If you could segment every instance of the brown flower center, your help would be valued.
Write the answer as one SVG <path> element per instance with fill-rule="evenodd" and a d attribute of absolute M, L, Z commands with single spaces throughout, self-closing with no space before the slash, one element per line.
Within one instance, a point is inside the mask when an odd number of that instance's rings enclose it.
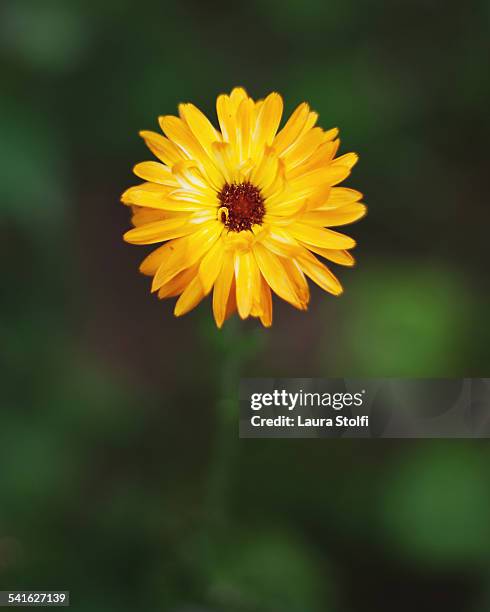
<path fill-rule="evenodd" d="M 221 205 L 218 212 L 218 217 L 229 230 L 237 232 L 251 229 L 254 224 L 261 224 L 265 213 L 264 202 L 259 189 L 249 182 L 226 184 L 218 195 Z"/>

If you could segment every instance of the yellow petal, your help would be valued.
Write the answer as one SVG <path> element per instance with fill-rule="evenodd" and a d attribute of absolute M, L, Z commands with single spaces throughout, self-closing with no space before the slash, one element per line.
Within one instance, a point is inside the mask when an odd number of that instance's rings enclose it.
<path fill-rule="evenodd" d="M 320 128 L 313 128 L 298 139 L 294 147 L 284 157 L 287 175 L 288 176 L 292 169 L 308 160 L 323 143 L 323 130 Z"/>
<path fill-rule="evenodd" d="M 348 251 L 344 250 L 340 250 L 326 249 L 318 247 L 311 245 L 307 245 L 308 249 L 337 264 L 352 267 L 355 263 L 355 259 Z"/>
<path fill-rule="evenodd" d="M 308 115 L 304 126 L 300 135 L 304 134 L 306 132 L 314 127 L 318 119 L 318 115 L 315 111 L 311 111 Z"/>
<path fill-rule="evenodd" d="M 130 187 L 124 191 L 121 197 L 121 201 L 125 204 L 136 204 L 132 200 L 132 196 L 134 192 L 142 191 L 156 196 L 166 196 L 170 193 L 171 189 L 169 186 L 165 186 L 157 184 L 150 182 L 146 182 Z"/>
<path fill-rule="evenodd" d="M 236 298 L 236 283 L 234 278 L 233 278 L 229 293 L 224 320 L 226 321 L 237 309 Z"/>
<path fill-rule="evenodd" d="M 234 87 L 230 94 L 230 98 L 233 109 L 237 111 L 240 105 L 243 100 L 248 98 L 248 95 L 246 91 L 243 87 Z"/>
<path fill-rule="evenodd" d="M 241 102 L 236 115 L 237 132 L 236 143 L 236 150 L 239 163 L 246 161 L 250 156 L 250 148 L 251 144 L 254 110 L 254 103 L 250 98 L 246 98 Z"/>
<path fill-rule="evenodd" d="M 263 197 L 267 199 L 280 194 L 284 191 L 286 185 L 285 168 L 284 161 L 278 158 L 277 164 L 277 168 L 275 177 L 269 185 L 264 184 L 261 189 Z"/>
<path fill-rule="evenodd" d="M 213 311 L 216 323 L 219 329 L 221 328 L 226 316 L 228 301 L 234 275 L 234 264 L 233 257 L 231 255 L 225 255 L 221 270 L 215 282 L 213 294 Z"/>
<path fill-rule="evenodd" d="M 166 256 L 170 251 L 170 243 L 166 243 L 153 251 L 141 262 L 139 269 L 142 274 L 150 276 L 154 275 Z"/>
<path fill-rule="evenodd" d="M 174 215 L 178 215 L 180 213 L 169 213 L 166 211 L 159 210 L 136 206 L 132 206 L 133 216 L 132 214 L 131 221 L 135 227 L 136 227 L 156 221 L 160 221 Z"/>
<path fill-rule="evenodd" d="M 212 156 L 212 143 L 221 140 L 221 135 L 214 127 L 205 115 L 195 106 L 189 103 L 179 105 L 179 114 L 186 122 L 194 136 L 209 156 Z"/>
<path fill-rule="evenodd" d="M 163 258 L 161 258 L 161 262 L 156 271 L 152 282 L 151 291 L 155 292 L 183 271 L 190 267 L 194 262 L 189 263 L 187 255 L 190 235 L 181 238 L 175 239 L 163 245 L 167 248 Z"/>
<path fill-rule="evenodd" d="M 211 248 L 203 258 L 199 267 L 199 274 L 204 291 L 206 295 L 210 292 L 222 267 L 224 255 L 224 248 L 221 240 L 218 240 Z"/>
<path fill-rule="evenodd" d="M 164 202 L 163 207 L 168 211 L 173 201 L 173 208 L 170 210 L 192 210 L 194 211 L 211 208 L 215 210 L 220 206 L 215 193 L 211 194 L 193 190 L 186 188 L 172 190 L 169 194 L 170 203 Z"/>
<path fill-rule="evenodd" d="M 291 235 L 276 226 L 272 225 L 267 229 L 257 234 L 257 240 L 270 251 L 282 257 L 294 257 L 297 253 L 301 251 L 301 247 Z"/>
<path fill-rule="evenodd" d="M 193 233 L 179 240 L 173 241 L 169 255 L 163 261 L 156 273 L 153 280 L 152 287 L 152 291 L 156 291 L 178 273 L 200 261 L 217 240 L 222 232 L 224 226 L 217 221 L 209 221 Z"/>
<path fill-rule="evenodd" d="M 238 165 L 238 182 L 244 182 L 249 181 L 249 177 L 251 172 L 254 168 L 256 164 L 250 157 Z"/>
<path fill-rule="evenodd" d="M 223 240 L 224 246 L 226 251 L 233 253 L 237 251 L 245 252 L 250 250 L 255 240 L 255 235 L 250 231 L 244 231 L 238 232 L 231 231 L 227 232 L 223 232 Z"/>
<path fill-rule="evenodd" d="M 337 138 L 339 132 L 338 128 L 334 128 L 327 130 L 324 135 L 325 141 L 331 141 Z"/>
<path fill-rule="evenodd" d="M 194 161 L 190 160 L 187 160 L 176 163 L 172 168 L 172 173 L 177 183 L 177 185 L 184 189 L 205 195 L 213 196 L 215 192 L 209 185 Z"/>
<path fill-rule="evenodd" d="M 183 156 L 189 159 L 197 160 L 204 155 L 204 151 L 201 146 L 184 121 L 178 117 L 171 115 L 164 116 L 160 116 L 158 120 L 163 131 L 169 140 L 176 144 L 185 155 Z"/>
<path fill-rule="evenodd" d="M 270 288 L 266 281 L 261 277 L 260 303 L 261 311 L 260 320 L 265 327 L 270 327 L 272 324 L 272 297 Z"/>
<path fill-rule="evenodd" d="M 323 289 L 328 292 L 334 295 L 340 295 L 342 292 L 342 286 L 336 277 L 332 274 L 328 268 L 306 249 L 305 249 L 302 254 L 297 260 L 304 273 Z"/>
<path fill-rule="evenodd" d="M 289 188 L 293 191 L 298 191 L 310 193 L 316 188 L 323 185 L 334 185 L 344 180 L 350 174 L 350 170 L 345 166 L 334 166 L 330 165 L 325 168 L 321 168 L 305 173 L 289 182 Z"/>
<path fill-rule="evenodd" d="M 158 297 L 161 299 L 172 297 L 179 295 L 183 292 L 196 275 L 197 267 L 194 265 L 181 272 L 171 279 L 158 290 Z"/>
<path fill-rule="evenodd" d="M 285 202 L 274 206 L 269 206 L 266 204 L 266 212 L 264 219 L 264 223 L 275 225 L 282 225 L 291 223 L 291 217 L 299 217 L 307 208 L 308 199 L 302 194 L 298 194 L 295 196 L 284 195 Z"/>
<path fill-rule="evenodd" d="M 168 240 L 184 236 L 194 231 L 196 227 L 189 223 L 186 218 L 178 217 L 157 221 L 140 226 L 126 232 L 123 237 L 125 241 L 134 244 L 151 244 Z"/>
<path fill-rule="evenodd" d="M 307 173 L 292 180 L 287 182 L 287 190 L 286 194 L 278 193 L 267 199 L 267 211 L 278 215 L 281 209 L 288 207 L 292 203 L 305 199 L 310 196 L 321 187 L 326 186 L 333 185 L 345 179 L 350 173 L 349 169 L 343 166 L 333 167 L 329 166 L 326 168 L 321 168 Z"/>
<path fill-rule="evenodd" d="M 336 166 L 345 166 L 350 169 L 357 163 L 358 159 L 358 155 L 352 152 L 343 155 L 337 158 L 333 161 L 331 165 Z"/>
<path fill-rule="evenodd" d="M 253 246 L 253 252 L 260 270 L 264 278 L 271 288 L 277 295 L 297 308 L 302 310 L 306 309 L 306 305 L 297 294 L 293 285 L 282 263 L 280 258 L 271 252 L 258 242 Z"/>
<path fill-rule="evenodd" d="M 289 278 L 293 284 L 296 295 L 298 295 L 300 301 L 306 305 L 309 301 L 310 295 L 308 284 L 299 264 L 293 259 L 289 258 L 285 258 L 280 260 L 285 269 Z"/>
<path fill-rule="evenodd" d="M 301 216 L 301 222 L 307 223 L 318 226 L 333 227 L 348 224 L 358 220 L 364 216 L 365 216 L 367 208 L 364 204 L 358 203 L 356 202 L 345 206 L 333 209 L 307 212 Z"/>
<path fill-rule="evenodd" d="M 255 317 L 259 317 L 262 313 L 262 311 L 260 303 L 260 291 L 259 294 L 254 296 L 252 306 L 250 312 L 250 316 Z"/>
<path fill-rule="evenodd" d="M 223 183 L 223 177 L 193 134 L 187 124 L 181 119 L 175 116 L 167 115 L 158 118 L 162 129 L 169 139 L 172 141 L 182 150 L 186 157 L 197 162 L 201 170 L 206 176 L 209 181 L 216 189 L 220 189 Z"/>
<path fill-rule="evenodd" d="M 315 210 L 321 206 L 327 201 L 331 191 L 333 188 L 329 185 L 323 185 L 316 189 L 308 198 L 306 206 L 306 210 Z"/>
<path fill-rule="evenodd" d="M 350 188 L 342 187 L 333 187 L 330 193 L 328 199 L 324 202 L 325 206 L 332 208 L 355 202 L 361 200 L 364 195 L 360 192 Z"/>
<path fill-rule="evenodd" d="M 221 131 L 223 136 L 223 140 L 229 143 L 234 149 L 236 145 L 237 133 L 237 112 L 241 103 L 248 98 L 246 92 L 243 88 L 239 87 L 233 89 L 230 96 L 223 94 L 217 97 L 216 109 Z"/>
<path fill-rule="evenodd" d="M 234 146 L 236 141 L 236 119 L 234 107 L 229 96 L 227 95 L 223 94 L 217 97 L 216 107 L 217 115 L 224 141 L 229 143 Z"/>
<path fill-rule="evenodd" d="M 275 138 L 272 145 L 278 154 L 282 154 L 300 135 L 306 122 L 309 112 L 309 107 L 307 103 L 303 102 L 297 107 L 288 120 L 285 125 Z"/>
<path fill-rule="evenodd" d="M 133 169 L 134 174 L 147 181 L 173 187 L 177 187 L 178 183 L 172 173 L 170 168 L 160 163 L 152 161 L 137 163 Z"/>
<path fill-rule="evenodd" d="M 153 154 L 166 164 L 170 166 L 176 163 L 180 160 L 184 158 L 181 152 L 175 144 L 160 134 L 150 131 L 140 131 L 139 134 L 144 140 L 147 146 Z"/>
<path fill-rule="evenodd" d="M 274 92 L 269 94 L 261 105 L 258 114 L 253 136 L 253 150 L 252 157 L 256 158 L 262 154 L 264 147 L 272 145 L 275 136 L 281 120 L 283 109 L 283 101 L 281 96 Z"/>
<path fill-rule="evenodd" d="M 203 204 L 195 200 L 186 202 L 180 201 L 173 197 L 174 192 L 167 187 L 151 183 L 146 183 L 141 185 L 132 187 L 126 190 L 122 195 L 121 200 L 124 204 L 141 206 L 151 208 L 167 211 L 185 212 L 186 211 L 196 211 L 202 209 Z"/>
<path fill-rule="evenodd" d="M 331 249 L 349 249 L 355 246 L 355 241 L 349 237 L 331 230 L 296 222 L 287 227 L 287 231 L 295 238 L 305 243 Z"/>
<path fill-rule="evenodd" d="M 288 170 L 288 178 L 292 180 L 292 179 L 305 173 L 320 168 L 328 166 L 334 157 L 338 149 L 339 143 L 339 139 L 331 142 L 323 142 L 305 162 L 295 167 Z M 310 132 L 314 132 L 315 128 Z"/>
<path fill-rule="evenodd" d="M 250 179 L 253 184 L 262 190 L 266 190 L 273 182 L 276 178 L 278 172 L 279 160 L 273 148 L 265 146 L 263 157 L 259 164 L 255 165 L 251 172 Z"/>
<path fill-rule="evenodd" d="M 193 280 L 188 285 L 177 301 L 174 310 L 174 315 L 177 317 L 182 316 L 197 306 L 204 297 L 203 289 L 198 276 L 195 276 Z"/>
<path fill-rule="evenodd" d="M 255 101 L 254 108 L 254 125 L 255 125 L 260 112 L 262 107 L 264 103 L 264 100 L 262 99 Z"/>
<path fill-rule="evenodd" d="M 213 159 L 227 183 L 231 183 L 237 180 L 237 174 L 236 169 L 238 165 L 238 160 L 232 147 L 228 142 L 214 142 L 212 145 Z"/>
<path fill-rule="evenodd" d="M 258 267 L 251 251 L 235 253 L 234 261 L 236 288 L 236 297 L 238 313 L 243 320 L 248 317 L 252 308 L 254 295 L 257 293 L 260 287 L 260 279 Z"/>

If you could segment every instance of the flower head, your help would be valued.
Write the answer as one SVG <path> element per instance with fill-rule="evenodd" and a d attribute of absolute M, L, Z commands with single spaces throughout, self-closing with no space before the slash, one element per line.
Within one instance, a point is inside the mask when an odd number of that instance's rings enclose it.
<path fill-rule="evenodd" d="M 141 134 L 151 152 L 161 161 L 149 161 L 137 164 L 133 172 L 145 182 L 124 191 L 121 202 L 132 207 L 134 227 L 123 236 L 126 241 L 135 244 L 163 244 L 146 257 L 140 267 L 142 273 L 153 277 L 152 289 L 161 298 L 178 296 L 174 312 L 177 317 L 191 310 L 208 294 L 213 292 L 213 312 L 218 328 L 236 309 L 241 318 L 258 317 L 266 327 L 272 323 L 272 292 L 300 310 L 306 310 L 309 300 L 308 277 L 326 291 L 337 296 L 343 291 L 339 281 L 317 256 L 338 264 L 350 266 L 355 262 L 348 250 L 356 245 L 353 239 L 329 228 L 351 223 L 365 215 L 366 207 L 360 201 L 363 194 L 352 189 L 336 186 L 348 176 L 357 159 L 357 154 L 349 153 L 336 158 L 339 142 L 336 128 L 327 131 L 315 126 L 318 116 L 306 103 L 300 104 L 279 132 L 283 106 L 281 95 L 273 93 L 255 103 L 242 88 L 235 88 L 230 94 L 217 97 L 217 112 L 220 131 L 192 104 L 179 104 L 179 116 L 163 116 L 158 120 L 165 135 L 143 130 Z"/>

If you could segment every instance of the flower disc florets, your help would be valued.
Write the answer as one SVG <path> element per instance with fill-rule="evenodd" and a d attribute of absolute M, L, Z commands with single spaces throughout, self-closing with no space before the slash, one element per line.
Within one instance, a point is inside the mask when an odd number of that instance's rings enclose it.
<path fill-rule="evenodd" d="M 261 225 L 265 213 L 264 202 L 259 189 L 249 182 L 244 182 L 239 184 L 226 184 L 218 195 L 221 205 L 218 212 L 218 219 L 231 231 L 238 232 L 251 229 L 254 224 Z"/>

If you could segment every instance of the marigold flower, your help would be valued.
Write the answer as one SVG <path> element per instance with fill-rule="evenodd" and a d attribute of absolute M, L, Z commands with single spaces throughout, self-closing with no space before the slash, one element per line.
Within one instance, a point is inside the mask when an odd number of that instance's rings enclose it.
<path fill-rule="evenodd" d="M 152 289 L 161 298 L 179 296 L 173 313 L 178 317 L 191 310 L 212 290 L 214 318 L 218 327 L 236 310 L 241 318 L 258 317 L 265 327 L 272 324 L 272 292 L 300 310 L 306 310 L 309 300 L 308 278 L 333 295 L 339 295 L 343 290 L 336 276 L 312 253 L 337 264 L 352 266 L 355 261 L 348 250 L 355 246 L 354 240 L 329 228 L 351 223 L 362 217 L 366 211 L 360 191 L 336 186 L 349 176 L 358 156 L 352 152 L 335 158 L 339 144 L 337 128 L 325 131 L 315 126 L 318 116 L 306 103 L 300 104 L 279 132 L 284 103 L 279 93 L 272 93 L 263 100 L 255 101 L 239 86 L 229 94 L 217 97 L 217 112 L 220 131 L 192 104 L 179 104 L 179 116 L 163 116 L 158 119 L 165 136 L 148 130 L 140 133 L 150 150 L 160 161 L 148 161 L 137 164 L 133 172 L 145 182 L 124 191 L 121 202 L 132 207 L 134 228 L 123 235 L 127 242 L 140 245 L 163 243 L 142 262 L 140 269 L 142 273 L 153 277 Z"/>

